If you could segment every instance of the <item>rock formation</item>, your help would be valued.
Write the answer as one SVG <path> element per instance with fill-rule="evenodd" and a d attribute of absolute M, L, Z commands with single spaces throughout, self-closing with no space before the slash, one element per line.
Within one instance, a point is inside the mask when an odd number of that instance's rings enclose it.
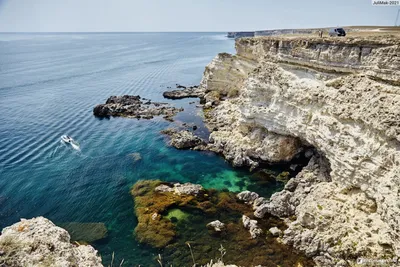
<path fill-rule="evenodd" d="M 124 95 L 122 96 L 112 96 L 108 98 L 105 104 L 100 104 L 96 106 L 93 110 L 93 114 L 98 117 L 104 117 L 117 116 L 130 117 L 140 119 L 151 119 L 155 116 L 163 116 L 167 120 L 172 121 L 174 116 L 179 112 L 183 111 L 183 108 L 179 108 L 171 107 L 168 103 L 152 102 L 146 99 L 143 99 L 139 96 Z M 141 101 L 145 100 L 146 102 Z"/>
<path fill-rule="evenodd" d="M 167 129 L 160 132 L 167 135 L 170 137 L 169 145 L 174 147 L 178 149 L 187 149 L 205 145 L 205 142 L 199 137 L 195 135 L 191 132 L 187 130 L 184 130 L 178 131 L 174 129 Z"/>
<path fill-rule="evenodd" d="M 93 247 L 86 245 L 71 244 L 70 236 L 66 230 L 56 226 L 50 221 L 42 217 L 39 217 L 28 220 L 22 219 L 21 221 L 3 229 L 0 238 L 0 266 L 45 266 L 66 267 L 70 266 L 89 267 L 102 267 L 101 258 L 97 255 L 97 251 Z"/>
<path fill-rule="evenodd" d="M 168 99 L 173 99 L 192 98 L 200 98 L 204 96 L 204 90 L 198 86 L 190 86 L 188 87 L 180 85 L 176 86 L 181 90 L 177 90 L 167 91 L 163 93 L 163 97 L 167 98 Z"/>
<path fill-rule="evenodd" d="M 289 160 L 306 147 L 313 146 L 319 153 L 297 177 L 290 180 L 283 191 L 273 195 L 270 201 L 263 199 L 254 200 L 256 218 L 270 213 L 287 219 L 289 227 L 283 234 L 282 240 L 312 256 L 320 266 L 344 266 L 354 264 L 358 257 L 379 259 L 400 256 L 400 135 L 400 41 L 394 37 L 338 38 L 259 37 L 236 39 L 237 55 L 219 54 L 206 68 L 201 84 L 206 93 L 205 100 L 211 103 L 205 111 L 205 118 L 211 133 L 210 144 L 235 165 L 256 165 L 258 161 L 276 162 Z M 230 89 L 238 93 L 228 96 Z"/>
<path fill-rule="evenodd" d="M 258 222 L 255 220 L 250 219 L 248 216 L 244 215 L 242 217 L 242 221 L 244 228 L 248 229 L 250 234 L 251 238 L 254 238 L 253 239 L 262 234 L 262 229 L 257 226 Z"/>
<path fill-rule="evenodd" d="M 226 225 L 218 220 L 216 220 L 211 222 L 206 225 L 207 227 L 212 229 L 217 232 L 220 232 L 224 230 L 226 226 L 224 226 Z"/>

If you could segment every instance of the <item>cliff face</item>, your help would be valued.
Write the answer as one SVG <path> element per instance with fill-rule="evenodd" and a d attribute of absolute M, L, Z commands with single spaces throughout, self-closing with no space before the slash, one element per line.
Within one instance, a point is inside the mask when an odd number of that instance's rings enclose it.
<path fill-rule="evenodd" d="M 229 57 L 218 55 L 206 69 L 202 83 L 209 92 L 205 97 L 208 102 L 214 100 L 210 96 L 224 88 L 238 88 L 238 96 L 224 98 L 219 102 L 212 102 L 213 106 L 206 117 L 211 129 L 218 127 L 211 134 L 210 139 L 226 156 L 252 159 L 255 155 L 266 160 L 284 160 L 293 156 L 300 146 L 285 146 L 299 140 L 304 144 L 314 146 L 327 164 L 316 161 L 288 183 L 285 190 L 274 195 L 269 202 L 258 208 L 256 215 L 261 216 L 266 212 L 283 217 L 296 216 L 296 220 L 288 221 L 289 229 L 285 232 L 283 240 L 304 251 L 323 266 L 330 266 L 354 263 L 358 257 L 371 258 L 391 257 L 400 254 L 400 108 L 400 52 L 399 39 L 325 39 L 265 37 L 237 39 L 236 43 L 237 55 Z M 222 80 L 232 69 L 241 74 L 240 80 L 233 83 L 228 79 Z M 273 157 L 270 153 L 286 149 L 292 152 Z M 242 61 L 253 62 L 243 68 Z"/>
<path fill-rule="evenodd" d="M 101 258 L 97 255 L 97 251 L 92 247 L 88 245 L 74 245 L 70 243 L 70 236 L 66 230 L 56 226 L 50 221 L 42 217 L 39 217 L 28 220 L 23 220 L 9 227 L 4 228 L 0 237 L 0 266 L 60 266 L 64 267 L 71 266 L 94 267 L 102 267 Z"/>

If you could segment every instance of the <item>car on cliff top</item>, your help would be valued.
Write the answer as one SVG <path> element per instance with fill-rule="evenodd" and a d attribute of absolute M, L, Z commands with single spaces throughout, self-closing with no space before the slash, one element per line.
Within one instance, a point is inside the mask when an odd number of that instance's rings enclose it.
<path fill-rule="evenodd" d="M 346 32 L 345 31 L 343 28 L 333 28 L 329 30 L 329 36 L 333 37 L 334 36 L 346 36 Z"/>

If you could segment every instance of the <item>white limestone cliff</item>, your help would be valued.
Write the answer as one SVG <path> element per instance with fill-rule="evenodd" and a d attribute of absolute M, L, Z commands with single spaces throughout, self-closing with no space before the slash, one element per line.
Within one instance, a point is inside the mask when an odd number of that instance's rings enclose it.
<path fill-rule="evenodd" d="M 211 146 L 237 165 L 254 165 L 251 161 L 261 160 L 272 161 L 288 160 L 301 150 L 301 144 L 314 146 L 321 156 L 318 160 L 314 158 L 307 168 L 289 182 L 286 189 L 272 196 L 271 200 L 262 204 L 256 211 L 260 215 L 267 212 L 287 219 L 289 228 L 285 231 L 282 240 L 305 252 L 321 266 L 345 266 L 354 264 L 358 257 L 379 259 L 400 256 L 400 76 L 400 48 L 398 39 L 348 38 L 342 40 L 336 39 L 266 37 L 237 39 L 236 43 L 237 55 L 231 56 L 225 54 L 217 56 L 206 68 L 202 83 L 207 93 L 205 97 L 208 102 L 218 93 L 222 95 L 206 113 L 206 120 L 212 132 L 210 136 Z M 234 73 L 240 73 L 240 79 L 223 79 L 235 68 Z M 231 87 L 238 91 L 236 96 L 226 96 Z"/>

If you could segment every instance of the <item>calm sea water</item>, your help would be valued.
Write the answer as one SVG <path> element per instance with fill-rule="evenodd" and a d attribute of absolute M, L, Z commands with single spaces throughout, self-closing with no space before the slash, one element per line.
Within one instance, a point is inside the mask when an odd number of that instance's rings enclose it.
<path fill-rule="evenodd" d="M 247 172 L 233 169 L 221 158 L 213 154 L 190 151 L 178 151 L 167 146 L 164 138 L 158 131 L 190 120 L 201 126 L 201 110 L 188 103 L 193 100 L 166 101 L 161 96 L 168 86 L 174 87 L 176 83 L 194 85 L 200 82 L 204 68 L 218 52 L 234 52 L 234 42 L 217 33 L 132 33 L 128 34 L 0 34 L 0 229 L 21 219 L 43 215 L 58 224 L 66 222 L 104 222 L 109 230 L 109 236 L 106 240 L 93 244 L 101 253 L 105 264 L 109 263 L 113 251 L 117 260 L 125 259 L 126 266 L 138 265 L 149 266 L 158 252 L 138 244 L 132 234 L 136 221 L 129 189 L 138 179 L 159 179 L 163 180 L 200 183 L 207 187 L 224 188 L 234 191 L 250 188 L 254 185 Z M 185 112 L 177 117 L 177 122 L 171 123 L 157 119 L 152 121 L 119 118 L 99 119 L 92 116 L 92 109 L 97 104 L 105 102 L 109 95 L 133 94 L 154 100 L 169 102 L 176 106 L 185 107 Z M 80 153 L 60 143 L 60 137 L 67 133 L 81 144 Z M 135 162 L 129 154 L 140 153 L 142 159 Z M 200 127 L 199 134 L 206 135 L 206 131 Z"/>

